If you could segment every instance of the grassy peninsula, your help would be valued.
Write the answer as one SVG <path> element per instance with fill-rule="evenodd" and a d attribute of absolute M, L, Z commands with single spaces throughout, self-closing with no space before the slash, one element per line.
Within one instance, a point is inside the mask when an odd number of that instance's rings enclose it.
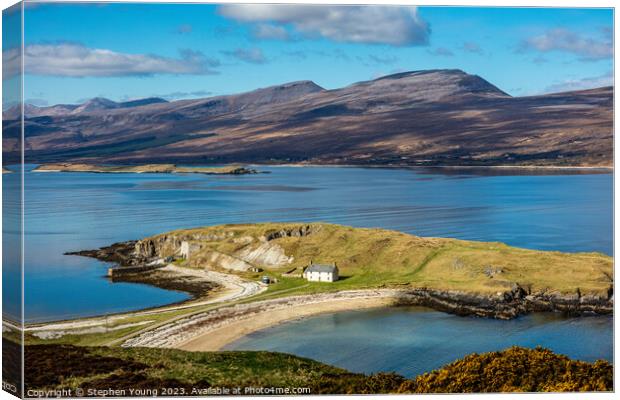
<path fill-rule="evenodd" d="M 136 267 L 160 260 L 166 266 L 159 270 L 163 277 L 177 274 L 180 282 L 214 281 L 225 290 L 214 292 L 215 298 L 198 298 L 186 304 L 123 314 L 109 318 L 98 317 L 26 327 L 28 343 L 57 343 L 88 345 L 115 345 L 171 347 L 189 350 L 216 350 L 249 332 L 301 316 L 352 309 L 399 305 L 420 305 L 451 313 L 505 319 L 535 311 L 552 311 L 578 315 L 589 313 L 608 314 L 613 313 L 613 259 L 601 253 L 567 253 L 519 249 L 502 243 L 419 237 L 389 230 L 351 227 L 324 223 L 261 223 L 257 224 L 225 225 L 174 231 L 134 241 L 114 244 L 105 248 L 71 253 Z M 310 263 L 337 263 L 342 278 L 335 282 L 309 282 L 301 277 L 302 269 Z M 131 275 L 131 281 L 151 284 L 169 289 L 187 290 L 186 286 L 175 288 L 173 280 L 163 283 L 148 273 Z M 276 282 L 261 287 L 258 281 L 266 275 Z"/>
<path fill-rule="evenodd" d="M 389 230 L 370 228 L 359 228 L 323 223 L 302 224 L 298 223 L 260 223 L 262 224 L 228 225 L 174 231 L 138 241 L 137 249 L 153 249 L 143 256 L 176 257 L 179 265 L 192 268 L 210 268 L 230 271 L 252 279 L 268 273 L 279 281 L 271 286 L 264 297 L 286 290 L 287 295 L 353 289 L 403 287 L 459 291 L 482 294 L 494 294 L 514 289 L 516 284 L 528 293 L 540 292 L 564 294 L 607 296 L 613 284 L 613 261 L 611 257 L 598 253 L 567 253 L 522 249 L 495 242 L 480 242 L 438 238 L 424 238 Z M 333 283 L 310 283 L 299 277 L 302 271 L 310 262 L 330 264 L 335 262 L 340 270 L 341 280 Z M 188 259 L 178 258 L 178 247 L 182 241 L 187 241 L 192 249 Z M 252 268 L 260 268 L 264 272 L 252 274 Z"/>
<path fill-rule="evenodd" d="M 104 165 L 99 165 L 83 163 L 54 163 L 52 164 L 43 164 L 32 170 L 35 172 L 80 172 L 103 173 L 192 173 L 212 175 L 236 175 L 257 173 L 258 171 L 241 166 L 235 165 L 220 167 L 180 167 L 174 164 L 151 164 L 124 166 Z"/>

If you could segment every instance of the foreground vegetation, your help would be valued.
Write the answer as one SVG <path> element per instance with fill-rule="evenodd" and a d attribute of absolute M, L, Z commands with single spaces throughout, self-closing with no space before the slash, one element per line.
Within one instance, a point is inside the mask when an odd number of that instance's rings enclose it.
<path fill-rule="evenodd" d="M 193 389 L 248 387 L 270 387 L 309 388 L 311 394 L 450 393 L 480 392 L 551 391 L 613 391 L 613 367 L 607 362 L 586 363 L 572 360 L 544 349 L 528 349 L 515 347 L 499 352 L 473 354 L 433 372 L 411 379 L 392 373 L 368 375 L 354 373 L 308 359 L 280 353 L 242 351 L 238 352 L 187 352 L 171 349 L 88 347 L 79 347 L 68 345 L 34 345 L 25 347 L 26 389 L 55 389 L 80 387 L 84 389 L 150 389 L 179 388 L 178 394 L 191 395 Z M 18 346 L 5 339 L 2 344 L 8 349 Z"/>
<path fill-rule="evenodd" d="M 556 354 L 544 348 L 528 349 L 515 346 L 504 351 L 469 355 L 438 370 L 422 375 L 400 387 L 400 391 L 422 393 L 439 393 L 443 392 L 456 393 L 505 392 L 564 392 L 587 391 L 613 391 L 613 366 L 608 362 L 601 360 L 591 363 L 572 360 L 565 356 Z"/>
<path fill-rule="evenodd" d="M 97 165 L 81 163 L 58 163 L 56 164 L 45 164 L 37 167 L 32 171 L 39 172 L 82 172 L 105 173 L 193 173 L 217 175 L 228 174 L 247 174 L 256 173 L 257 171 L 243 167 L 234 165 L 221 167 L 180 167 L 173 164 L 150 164 L 127 166 L 115 166 Z"/>

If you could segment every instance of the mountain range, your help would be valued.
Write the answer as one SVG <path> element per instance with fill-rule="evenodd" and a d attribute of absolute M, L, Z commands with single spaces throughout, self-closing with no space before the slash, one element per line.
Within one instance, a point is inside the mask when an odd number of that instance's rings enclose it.
<path fill-rule="evenodd" d="M 158 97 L 118 103 L 104 98 L 94 98 L 82 104 L 41 107 L 25 105 L 25 153 L 27 162 L 76 161 L 93 161 L 111 163 L 152 163 L 165 162 L 195 164 L 248 163 L 296 163 L 374 165 L 536 165 L 611 166 L 613 162 L 613 87 L 522 97 L 511 96 L 482 78 L 459 70 L 428 70 L 400 73 L 354 84 L 340 89 L 326 90 L 311 81 L 299 81 L 238 94 L 190 100 L 167 101 Z M 5 163 L 19 158 L 20 110 L 13 107 L 3 113 L 3 147 Z"/>

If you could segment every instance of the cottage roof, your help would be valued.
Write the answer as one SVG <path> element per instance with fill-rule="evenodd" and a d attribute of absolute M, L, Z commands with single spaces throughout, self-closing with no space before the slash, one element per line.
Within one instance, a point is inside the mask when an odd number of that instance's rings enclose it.
<path fill-rule="evenodd" d="M 307 268 L 305 272 L 317 272 L 321 273 L 322 272 L 333 273 L 337 271 L 337 267 L 333 265 L 317 264 L 313 264 Z"/>

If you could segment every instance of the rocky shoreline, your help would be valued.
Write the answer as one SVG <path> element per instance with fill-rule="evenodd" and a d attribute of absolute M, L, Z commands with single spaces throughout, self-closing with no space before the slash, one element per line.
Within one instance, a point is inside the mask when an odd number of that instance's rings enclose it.
<path fill-rule="evenodd" d="M 609 293 L 607 297 L 591 295 L 582 296 L 579 292 L 572 294 L 566 294 L 542 292 L 530 293 L 516 284 L 510 292 L 499 292 L 494 296 L 467 293 L 462 292 L 421 289 L 403 290 L 397 298 L 400 304 L 426 306 L 441 311 L 463 316 L 474 316 L 508 320 L 533 312 L 559 312 L 572 316 L 591 314 L 607 315 L 613 313 L 613 291 Z"/>
<path fill-rule="evenodd" d="M 94 250 L 83 250 L 63 253 L 66 255 L 75 255 L 93 258 L 105 262 L 115 263 L 122 267 L 129 266 L 137 266 L 146 264 L 149 260 L 145 257 L 141 257 L 135 250 L 137 241 L 127 241 L 125 242 L 120 242 Z"/>
<path fill-rule="evenodd" d="M 221 286 L 214 282 L 207 282 L 203 279 L 195 279 L 197 278 L 160 269 L 166 265 L 161 262 L 161 265 L 138 272 L 128 272 L 107 277 L 113 282 L 120 282 L 146 284 L 166 290 L 178 291 L 187 293 L 192 297 L 178 304 L 209 296 Z M 94 250 L 87 250 L 65 253 L 65 255 L 76 255 L 94 258 L 100 261 L 117 264 L 114 270 L 135 269 L 153 262 L 152 258 L 146 257 L 135 251 L 137 241 L 127 241 L 114 244 Z"/>

